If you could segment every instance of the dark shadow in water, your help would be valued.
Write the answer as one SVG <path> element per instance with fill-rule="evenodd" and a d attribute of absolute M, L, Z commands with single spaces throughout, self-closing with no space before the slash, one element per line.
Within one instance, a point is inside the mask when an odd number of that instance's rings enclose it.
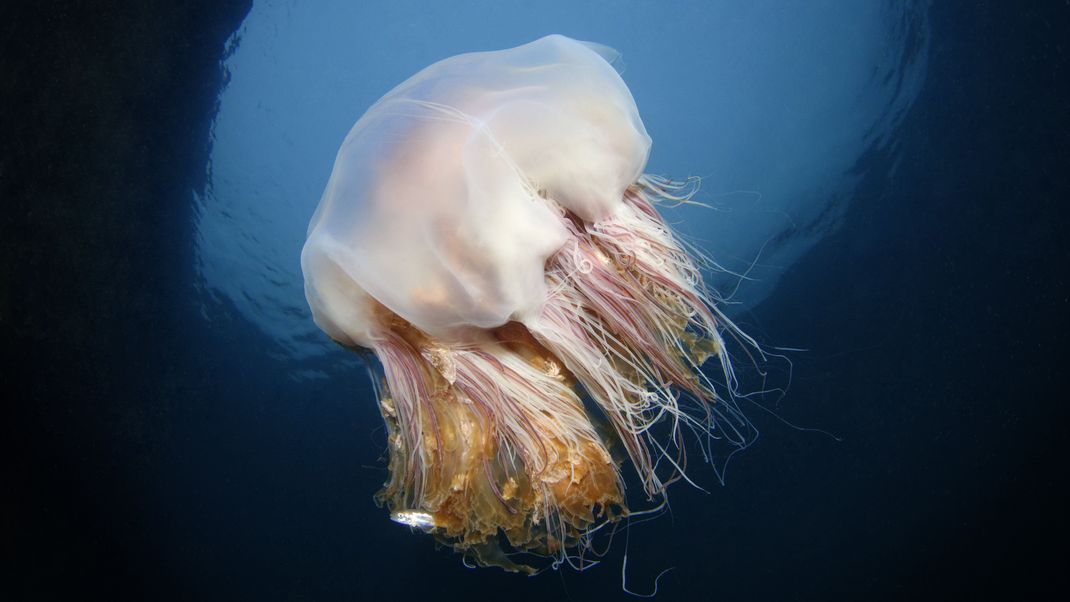
<path fill-rule="evenodd" d="M 533 579 L 460 568 L 458 559 L 386 520 L 369 499 L 383 478 L 379 421 L 360 370 L 346 369 L 342 378 L 293 382 L 270 352 L 272 343 L 222 305 L 209 305 L 207 322 L 193 281 L 191 191 L 202 186 L 209 126 L 222 77 L 218 63 L 248 4 L 93 3 L 5 8 L 0 13 L 0 145 L 0 198 L 4 199 L 0 302 L 4 389 L 13 397 L 4 425 L 10 463 L 3 494 L 4 533 L 11 533 L 10 598 L 250 598 L 599 599 L 619 596 L 619 543 L 609 563 L 586 574 L 550 574 Z M 865 178 L 839 229 L 790 270 L 771 299 L 746 317 L 769 341 L 813 349 L 796 357 L 796 382 L 781 411 L 786 418 L 841 434 L 843 443 L 792 430 L 758 414 L 765 436 L 729 470 L 728 485 L 708 496 L 683 487 L 674 492 L 674 515 L 633 531 L 630 584 L 639 590 L 667 565 L 679 567 L 663 579 L 661 599 L 928 598 L 1012 592 L 1024 596 L 1067 586 L 1058 551 L 1067 534 L 1064 487 L 1065 372 L 1056 360 L 1067 331 L 1067 292 L 1068 105 L 1060 85 L 1069 75 L 1058 43 L 1067 8 L 961 7 L 941 2 L 934 9 L 929 81 L 894 142 L 868 155 L 858 167 Z"/>

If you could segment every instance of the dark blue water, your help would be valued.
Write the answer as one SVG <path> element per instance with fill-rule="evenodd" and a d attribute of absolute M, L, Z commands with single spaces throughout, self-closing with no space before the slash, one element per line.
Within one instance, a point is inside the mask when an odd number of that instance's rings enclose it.
<path fill-rule="evenodd" d="M 812 25 L 761 4 L 739 14 L 736 27 L 800 35 L 798 48 L 749 48 L 735 82 L 703 79 L 700 70 L 726 64 L 672 55 L 673 26 L 712 29 L 728 5 L 672 4 L 657 21 L 591 4 L 570 23 L 530 19 L 522 6 L 487 15 L 516 29 L 475 35 L 454 26 L 435 39 L 411 33 L 435 29 L 446 16 L 408 4 L 364 17 L 366 52 L 377 52 L 376 35 L 398 40 L 393 53 L 363 79 L 323 68 L 324 92 L 288 98 L 264 87 L 255 99 L 270 109 L 303 103 L 319 110 L 268 119 L 236 95 L 334 63 L 333 57 L 292 66 L 247 59 L 258 32 L 245 19 L 261 6 L 80 3 L 48 8 L 12 6 L 1 11 L 0 197 L 4 203 L 0 313 L 7 409 L 3 526 L 10 552 L 3 583 L 15 599 L 93 598 L 146 599 L 341 599 L 584 600 L 621 598 L 621 564 L 626 551 L 628 587 L 647 593 L 662 570 L 659 599 L 893 599 L 1005 594 L 1028 598 L 1065 588 L 1065 372 L 1057 357 L 1067 334 L 1068 117 L 1066 37 L 1070 8 L 1055 2 L 1027 7 L 950 3 L 876 15 L 892 57 L 859 90 L 906 89 L 897 79 L 924 57 L 924 71 L 905 106 L 878 94 L 863 100 L 905 109 L 872 133 L 845 115 L 813 109 L 833 96 L 769 100 L 786 67 L 760 58 L 812 53 L 825 35 L 866 48 L 844 2 L 812 7 Z M 841 440 L 793 429 L 769 413 L 752 412 L 762 438 L 732 462 L 723 487 L 708 466 L 693 471 L 710 493 L 677 485 L 670 514 L 620 535 L 602 565 L 583 573 L 550 571 L 533 578 L 462 567 L 458 556 L 388 520 L 371 499 L 385 478 L 383 428 L 361 363 L 323 343 L 291 296 L 293 269 L 284 251 L 273 274 L 266 249 L 286 249 L 305 220 L 270 218 L 315 202 L 339 139 L 367 103 L 426 62 L 455 52 L 508 46 L 558 24 L 561 32 L 621 46 L 630 65 L 625 74 L 655 139 L 655 168 L 709 175 L 711 199 L 731 207 L 733 245 L 775 239 L 762 284 L 742 289 L 738 320 L 765 343 L 796 347 L 792 385 L 776 412 L 791 423 L 833 431 Z M 747 101 L 764 108 L 738 131 L 672 98 L 700 93 L 722 113 Z M 837 129 L 845 142 L 807 154 L 808 124 Z M 804 77 L 805 86 L 826 92 L 845 82 L 843 68 Z M 670 94 L 646 61 L 693 74 Z M 350 116 L 332 112 L 341 103 L 315 100 L 332 90 L 353 96 Z M 712 237 L 716 229 L 688 213 L 685 227 Z M 213 236 L 241 238 L 238 250 L 207 244 Z M 297 6 L 270 26 L 304 23 Z M 760 217 L 779 211 L 795 217 L 792 227 Z M 328 164 L 289 158 L 326 152 Z M 315 190 L 286 206 L 285 192 Z M 729 141 L 700 140 L 715 130 Z M 227 122 L 229 110 L 251 122 Z M 220 206 L 229 219 L 209 220 Z"/>

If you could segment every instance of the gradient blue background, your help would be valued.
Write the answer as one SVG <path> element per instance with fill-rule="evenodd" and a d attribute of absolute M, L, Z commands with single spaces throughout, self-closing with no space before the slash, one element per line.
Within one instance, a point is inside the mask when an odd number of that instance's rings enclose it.
<path fill-rule="evenodd" d="M 0 198 L 5 204 L 0 322 L 7 407 L 2 524 L 14 563 L 5 565 L 4 599 L 192 599 L 621 600 L 621 561 L 627 548 L 629 586 L 645 592 L 664 568 L 659 600 L 916 599 L 990 595 L 1033 597 L 1064 587 L 1066 374 L 1058 360 L 1067 333 L 1068 118 L 1065 3 L 892 5 L 872 3 L 455 3 L 248 4 L 148 2 L 7 3 L 0 11 Z M 796 355 L 793 386 L 778 412 L 793 422 L 835 432 L 843 441 L 791 429 L 767 414 L 753 413 L 763 437 L 731 464 L 724 487 L 706 466 L 693 471 L 710 493 L 679 485 L 672 493 L 672 513 L 618 538 L 602 565 L 585 573 L 549 572 L 534 578 L 464 568 L 457 556 L 389 521 L 370 499 L 385 477 L 381 423 L 361 364 L 325 344 L 294 297 L 292 256 L 341 137 L 370 101 L 426 63 L 456 52 L 509 46 L 552 31 L 610 44 L 625 53 L 625 75 L 655 141 L 652 169 L 666 174 L 707 176 L 704 192 L 728 211 L 684 213 L 682 227 L 745 265 L 758 241 L 773 240 L 760 282 L 742 286 L 736 316 L 764 342 L 810 349 Z"/>

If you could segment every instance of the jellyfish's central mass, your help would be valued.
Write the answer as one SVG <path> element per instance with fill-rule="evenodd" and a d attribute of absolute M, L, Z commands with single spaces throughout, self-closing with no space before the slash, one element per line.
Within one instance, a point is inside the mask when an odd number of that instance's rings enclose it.
<path fill-rule="evenodd" d="M 649 427 L 664 419 L 678 430 L 712 430 L 722 416 L 715 387 L 698 369 L 707 356 L 721 353 L 720 316 L 702 286 L 699 271 L 653 207 L 662 199 L 679 200 L 680 187 L 642 174 L 651 145 L 630 92 L 607 60 L 609 50 L 553 35 L 513 49 L 456 56 L 430 66 L 392 90 L 368 110 L 346 137 L 310 229 L 302 257 L 307 296 L 317 323 L 340 344 L 370 348 L 383 366 L 381 409 L 390 434 L 390 477 L 379 497 L 398 521 L 424 529 L 483 562 L 515 570 L 526 569 L 503 554 L 501 534 L 508 548 L 574 560 L 589 548 L 589 528 L 626 515 L 620 473 L 606 446 L 620 443 L 627 451 L 649 496 L 664 495 L 666 485 L 682 473 L 682 447 L 653 438 Z M 580 388 L 600 409 L 613 434 L 600 437 L 578 396 Z M 682 410 L 681 391 L 691 400 L 692 414 Z"/>

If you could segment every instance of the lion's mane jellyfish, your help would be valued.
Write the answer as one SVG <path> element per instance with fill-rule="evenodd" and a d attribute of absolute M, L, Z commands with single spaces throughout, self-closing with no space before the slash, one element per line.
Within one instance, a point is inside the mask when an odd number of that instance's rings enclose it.
<path fill-rule="evenodd" d="M 590 563 L 591 533 L 630 515 L 620 461 L 629 458 L 649 503 L 661 502 L 670 483 L 685 476 L 684 431 L 696 433 L 704 456 L 715 439 L 743 447 L 750 436 L 749 425 L 733 402 L 734 378 L 722 336 L 726 331 L 749 343 L 718 311 L 715 296 L 702 285 L 700 255 L 688 252 L 655 210 L 656 205 L 686 201 L 689 187 L 643 173 L 651 143 L 630 92 L 613 66 L 610 49 L 554 35 L 508 50 L 459 55 L 430 65 L 385 95 L 362 116 L 345 139 L 310 227 L 301 258 L 307 297 L 317 324 L 340 345 L 371 350 L 382 367 L 378 401 L 388 431 L 389 477 L 378 497 L 396 520 L 422 529 L 481 564 L 532 572 L 517 553 L 547 556 L 582 568 Z M 718 379 L 708 379 L 699 368 L 711 356 L 719 359 Z"/>

